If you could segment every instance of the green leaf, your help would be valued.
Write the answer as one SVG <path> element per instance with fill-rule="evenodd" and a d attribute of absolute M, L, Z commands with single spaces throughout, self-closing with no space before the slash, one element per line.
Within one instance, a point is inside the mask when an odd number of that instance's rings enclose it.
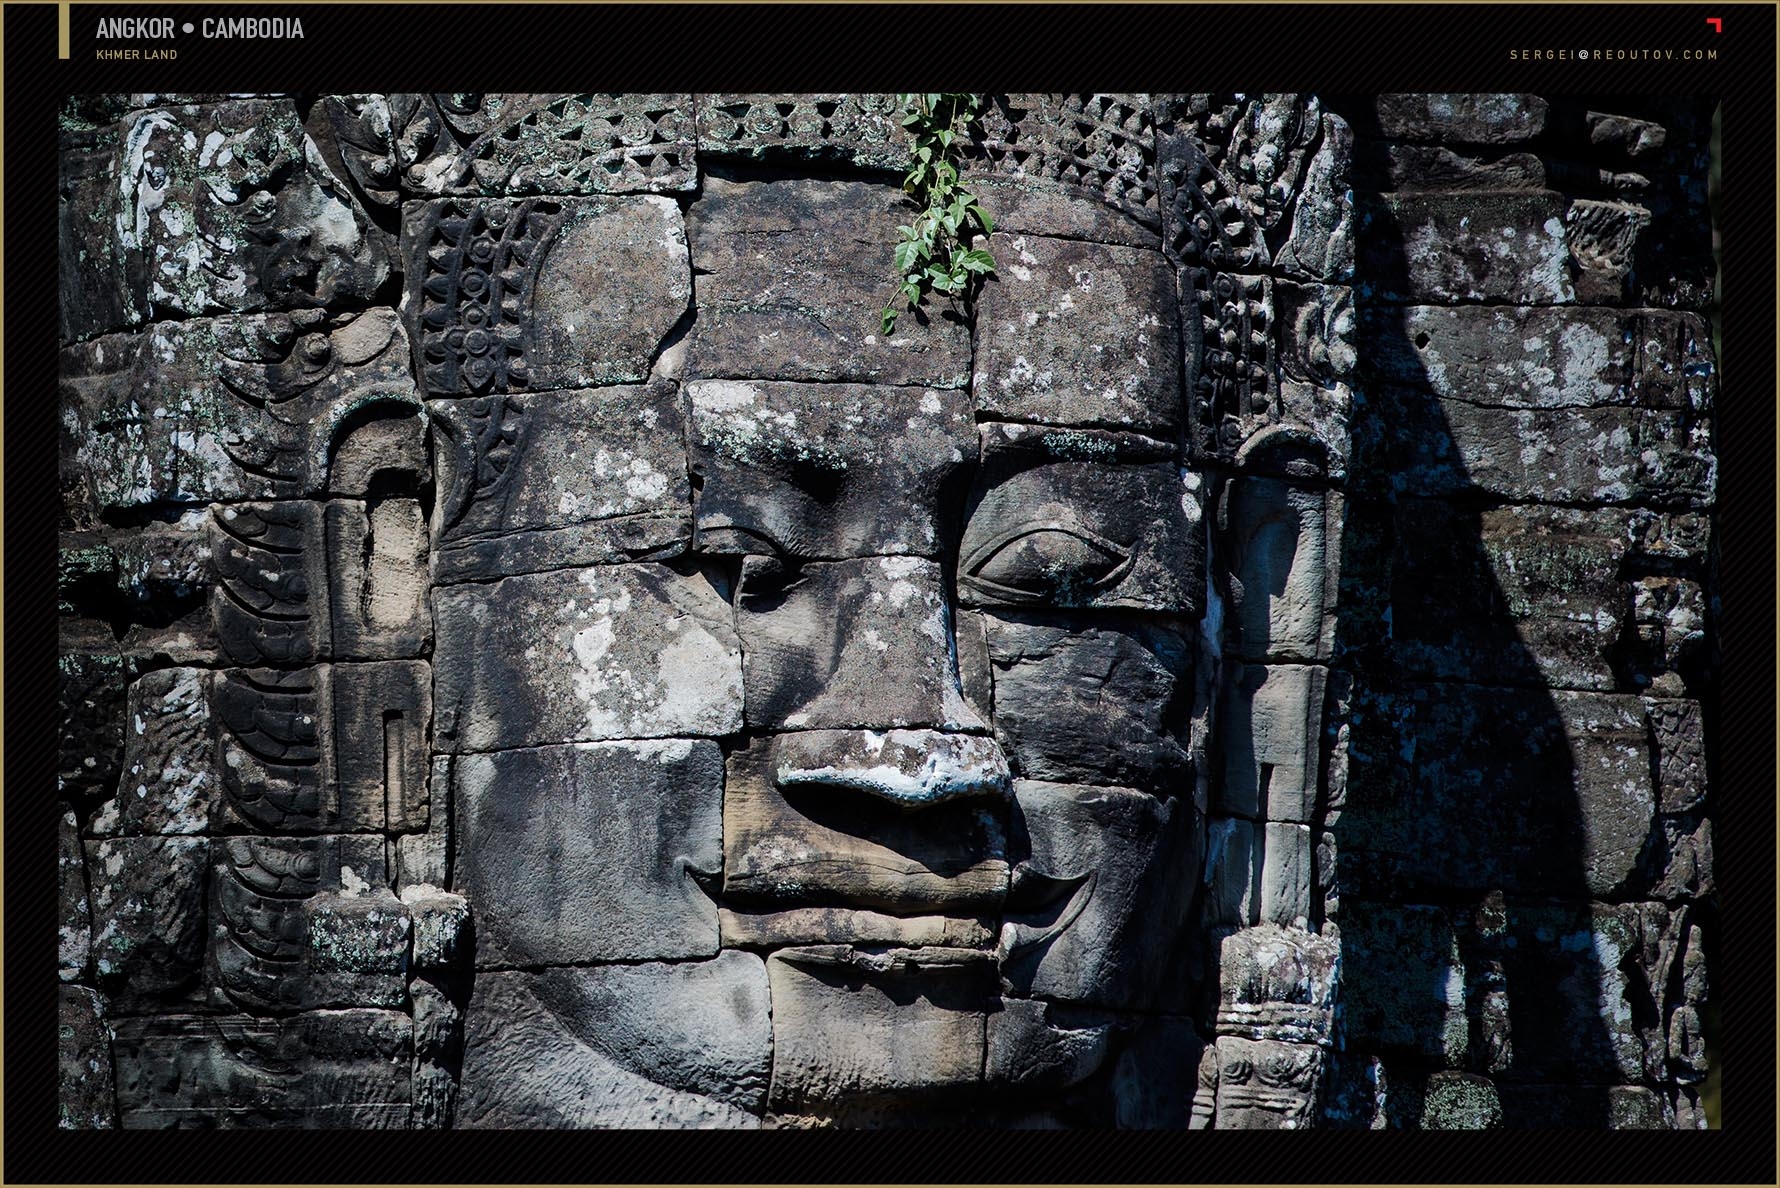
<path fill-rule="evenodd" d="M 914 242 L 903 242 L 896 246 L 894 254 L 894 265 L 898 272 L 906 273 L 913 267 L 919 244 Z"/>

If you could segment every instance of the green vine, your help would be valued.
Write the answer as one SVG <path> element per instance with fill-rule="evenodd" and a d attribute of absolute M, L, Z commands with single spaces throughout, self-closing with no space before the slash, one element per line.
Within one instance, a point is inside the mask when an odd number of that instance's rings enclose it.
<path fill-rule="evenodd" d="M 984 279 L 996 269 L 991 253 L 972 244 L 992 231 L 992 220 L 973 195 L 958 183 L 962 130 L 978 113 L 982 97 L 968 94 L 905 94 L 898 97 L 905 113 L 901 124 L 910 130 L 913 141 L 911 162 L 902 187 L 922 212 L 912 224 L 899 227 L 901 237 L 894 250 L 894 266 L 901 279 L 895 296 L 882 313 L 882 334 L 891 335 L 900 312 L 917 308 L 930 292 L 940 293 L 969 310 Z"/>

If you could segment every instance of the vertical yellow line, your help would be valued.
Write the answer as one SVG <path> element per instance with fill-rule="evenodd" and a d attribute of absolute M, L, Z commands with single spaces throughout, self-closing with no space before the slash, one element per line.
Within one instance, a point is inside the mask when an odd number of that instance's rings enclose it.
<path fill-rule="evenodd" d="M 58 4 L 58 55 L 60 59 L 70 59 L 70 0 L 61 0 Z"/>

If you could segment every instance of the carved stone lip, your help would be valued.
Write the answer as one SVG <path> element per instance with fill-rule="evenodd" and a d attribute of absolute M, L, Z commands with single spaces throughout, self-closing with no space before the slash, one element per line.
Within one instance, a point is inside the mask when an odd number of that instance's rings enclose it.
<path fill-rule="evenodd" d="M 774 957 L 795 964 L 809 966 L 850 967 L 864 974 L 909 974 L 931 969 L 956 969 L 992 965 L 994 955 L 986 950 L 935 946 L 909 947 L 827 944 L 794 947 L 778 950 Z"/>
<path fill-rule="evenodd" d="M 773 779 L 780 790 L 814 785 L 852 790 L 909 810 L 972 798 L 1008 800 L 1013 786 L 1006 757 L 992 738 L 924 730 L 891 730 L 887 731 L 820 731 L 783 735 L 775 743 Z"/>
<path fill-rule="evenodd" d="M 1070 878 L 1059 878 L 1043 874 L 1021 865 L 1013 872 L 998 952 L 1003 961 L 1013 960 L 1045 944 L 1071 927 L 1085 910 L 1096 889 L 1098 874 L 1091 872 Z M 1042 917 L 1054 908 L 1056 913 L 1049 923 L 1035 923 L 1031 917 Z"/>

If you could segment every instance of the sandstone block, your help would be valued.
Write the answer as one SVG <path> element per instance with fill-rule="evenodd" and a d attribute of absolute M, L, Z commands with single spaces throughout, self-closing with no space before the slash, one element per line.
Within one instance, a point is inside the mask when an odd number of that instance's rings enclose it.
<path fill-rule="evenodd" d="M 84 986 L 59 986 L 57 1015 L 59 1078 L 58 1103 L 58 1128 L 79 1130 L 116 1128 L 118 1121 L 111 1042 L 104 1016 L 104 1002 L 96 992 Z"/>
<path fill-rule="evenodd" d="M 1163 800 L 1127 789 L 1079 787 L 1023 780 L 1017 782 L 1012 844 L 1025 852 L 1014 869 L 1001 941 L 1002 975 L 1018 994 L 1131 1009 L 1146 1009 L 1180 1000 L 1175 948 L 1192 899 L 1203 834 L 1189 800 Z"/>
<path fill-rule="evenodd" d="M 441 584 L 612 562 L 665 559 L 683 552 L 691 537 L 691 501 L 679 398 L 670 384 L 437 401 L 428 404 L 440 442 L 442 503 L 432 577 Z"/>
<path fill-rule="evenodd" d="M 701 884 L 717 879 L 721 868 L 723 761 L 714 742 L 677 739 L 650 742 L 582 744 L 459 756 L 452 765 L 454 821 L 458 829 L 453 888 L 477 907 L 477 965 L 490 966 L 713 956 L 718 946 L 717 908 Z"/>
<path fill-rule="evenodd" d="M 103 839 L 88 847 L 87 881 L 92 912 L 94 961 L 100 985 L 117 1011 L 137 1011 L 175 1005 L 192 997 L 198 989 L 206 938 L 205 894 L 210 841 L 200 837 L 151 836 Z"/>
<path fill-rule="evenodd" d="M 420 474 L 429 468 L 414 382 L 408 370 L 408 340 L 394 310 L 331 314 L 312 308 L 283 313 L 158 323 L 137 333 L 110 335 L 63 349 L 59 368 L 64 469 L 79 476 L 78 485 L 64 494 L 73 511 L 89 516 L 147 505 L 365 492 L 369 467 Z"/>
<path fill-rule="evenodd" d="M 766 962 L 772 990 L 774 1055 L 770 1107 L 777 1112 L 826 1109 L 945 1086 L 967 1086 L 982 1081 L 987 1013 L 994 999 L 993 966 L 980 954 L 939 949 L 894 950 L 878 955 L 836 946 L 779 950 Z"/>
<path fill-rule="evenodd" d="M 912 217 L 898 188 L 890 184 L 816 179 L 739 180 L 708 172 L 688 223 L 694 264 L 699 273 L 698 316 L 690 336 L 686 375 L 692 378 L 738 378 L 962 388 L 969 384 L 971 346 L 964 318 L 932 300 L 920 311 L 901 315 L 891 336 L 881 335 L 880 314 L 895 285 L 892 252 L 898 224 Z"/>
<path fill-rule="evenodd" d="M 1378 300 L 1416 304 L 1484 301 L 1522 305 L 1573 304 L 1578 297 L 1570 275 L 1570 244 L 1564 221 L 1566 205 L 1562 196 L 1549 190 L 1486 194 L 1401 194 L 1364 200 L 1359 204 L 1359 258 L 1362 291 Z"/>
<path fill-rule="evenodd" d="M 730 754 L 723 809 L 725 899 L 767 905 L 840 905 L 878 910 L 904 917 L 962 915 L 999 905 L 1006 892 L 1008 867 L 1005 816 L 1006 768 L 988 739 L 913 731 L 861 732 L 820 731 L 759 738 Z"/>
<path fill-rule="evenodd" d="M 1545 100 L 1533 94 L 1380 94 L 1373 107 L 1384 135 L 1409 140 L 1437 140 L 1452 143 L 1502 144 L 1533 139 L 1545 129 L 1549 106 Z"/>
<path fill-rule="evenodd" d="M 750 556 L 743 561 L 736 599 L 736 629 L 740 634 L 746 721 L 750 727 L 813 729 L 934 727 L 941 729 L 982 729 L 982 723 L 963 702 L 953 649 L 951 617 L 940 564 L 920 557 L 896 556 L 804 564 L 772 557 Z"/>
<path fill-rule="evenodd" d="M 698 547 L 707 553 L 773 553 L 810 559 L 881 555 L 941 556 L 956 531 L 954 516 L 969 463 L 975 458 L 976 435 L 968 401 L 956 390 L 742 381 L 695 381 L 689 384 L 692 471 L 702 479 L 697 502 Z"/>
<path fill-rule="evenodd" d="M 452 752 L 520 747 L 568 741 L 726 734 L 740 728 L 742 665 L 728 603 L 699 574 L 652 563 L 555 571 L 437 589 L 433 595 L 439 641 L 435 659 L 435 735 L 439 749 Z"/>
<path fill-rule="evenodd" d="M 1055 430 L 1023 425 L 990 425 L 982 428 L 982 465 L 970 498 L 958 562 L 959 599 L 963 605 L 977 607 L 1127 608 L 1196 615 L 1202 607 L 1204 550 L 1198 525 L 1203 515 L 1199 476 L 1176 467 L 1173 447 L 1137 435 L 1086 430 Z"/>
<path fill-rule="evenodd" d="M 463 1079 L 456 1121 L 468 1128 L 756 1128 L 767 1086 L 772 1041 L 766 971 L 759 956 L 729 952 L 704 962 L 479 974 L 465 1020 Z"/>
<path fill-rule="evenodd" d="M 974 389 L 980 414 L 990 419 L 1131 430 L 1171 439 L 1181 422 L 1182 400 L 1176 363 L 1180 350 L 1178 310 L 1173 275 L 1159 253 L 1067 240 L 999 233 L 990 237 L 989 249 L 998 261 L 997 278 L 986 284 L 979 301 Z"/>
<path fill-rule="evenodd" d="M 593 387 L 641 382 L 691 301 L 686 232 L 677 204 L 662 196 L 600 198 L 452 200 L 410 205 L 404 212 L 402 246 L 409 286 L 405 312 L 415 351 L 415 371 L 429 395 L 448 396 Z"/>
<path fill-rule="evenodd" d="M 66 273 L 97 272 L 115 285 L 77 289 L 88 301 L 63 311 L 64 337 L 80 337 L 157 318 L 369 302 L 390 271 L 389 243 L 326 165 L 286 99 L 243 99 L 199 106 L 163 106 L 125 116 L 116 136 L 89 150 L 101 160 L 80 167 L 111 184 L 78 186 L 64 194 L 62 265 Z"/>
<path fill-rule="evenodd" d="M 115 1024 L 119 1117 L 124 1129 L 203 1128 L 407 1129 L 413 1025 L 404 1012 L 355 1009 L 308 1012 L 278 1019 L 231 1016 L 178 1015 L 124 1019 Z"/>

